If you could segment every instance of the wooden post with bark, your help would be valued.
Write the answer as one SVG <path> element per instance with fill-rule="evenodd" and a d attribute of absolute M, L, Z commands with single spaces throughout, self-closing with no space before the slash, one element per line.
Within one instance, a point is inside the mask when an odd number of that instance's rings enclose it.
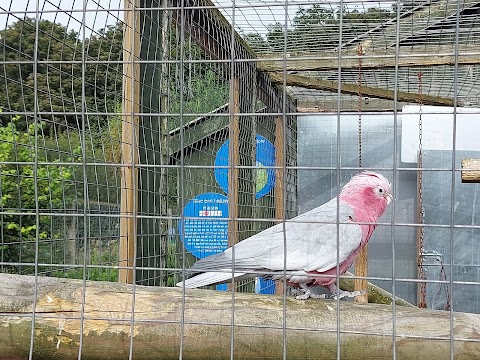
<path fill-rule="evenodd" d="M 122 163 L 121 172 L 122 176 L 121 185 L 120 231 L 119 254 L 119 282 L 133 283 L 133 270 L 136 241 L 136 230 L 134 214 L 137 208 L 138 169 L 134 168 L 138 160 L 138 141 L 137 137 L 139 121 L 140 103 L 140 64 L 132 62 L 139 59 L 140 51 L 140 30 L 139 11 L 133 10 L 139 6 L 140 0 L 125 0 L 125 13 L 123 57 L 125 61 L 123 65 L 123 102 L 122 106 L 124 115 L 122 121 Z"/>
<path fill-rule="evenodd" d="M 337 357 L 337 334 L 340 329 L 340 356 L 341 360 L 392 359 L 394 343 L 398 359 L 450 359 L 450 321 L 454 321 L 454 355 L 456 359 L 478 359 L 480 355 L 480 315 L 447 312 L 397 306 L 395 327 L 396 341 L 393 341 L 392 305 L 363 304 L 341 301 L 337 310 L 337 301 L 314 299 L 300 301 L 290 297 L 286 299 L 285 324 L 283 298 L 277 296 L 236 293 L 234 305 L 230 293 L 210 290 L 187 290 L 184 303 L 181 288 L 150 287 L 108 282 L 86 282 L 86 288 L 81 280 L 38 277 L 36 284 L 33 276 L 0 274 L 0 354 L 3 359 L 25 359 L 29 356 L 33 304 L 35 312 L 33 359 L 76 359 L 81 345 L 84 359 L 128 359 L 131 344 L 134 359 L 178 359 L 180 352 L 180 337 L 183 332 L 182 359 L 230 359 L 232 313 L 235 313 L 234 324 L 233 354 L 235 359 L 283 359 L 283 325 L 286 324 L 287 359 L 329 359 Z M 341 318 L 338 330 L 337 312 Z M 80 343 L 80 333 L 83 328 L 83 337 Z"/>

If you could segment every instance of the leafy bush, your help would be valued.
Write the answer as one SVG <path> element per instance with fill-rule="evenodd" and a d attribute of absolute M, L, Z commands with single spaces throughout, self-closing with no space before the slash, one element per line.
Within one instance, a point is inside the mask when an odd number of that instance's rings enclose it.
<path fill-rule="evenodd" d="M 25 132 L 18 130 L 16 123 L 19 117 L 14 117 L 11 122 L 0 128 L 0 209 L 8 214 L 1 215 L 1 223 L 2 229 L 0 243 L 0 249 L 3 262 L 34 262 L 34 255 L 35 243 L 37 236 L 37 225 L 39 225 L 38 234 L 38 242 L 53 237 L 50 225 L 51 217 L 46 215 L 39 215 L 37 224 L 36 208 L 42 213 L 51 212 L 56 209 L 64 209 L 70 195 L 72 174 L 72 167 L 61 165 L 45 165 L 45 157 L 40 155 L 35 149 L 35 124 L 30 124 Z M 43 136 L 39 131 L 37 135 L 37 141 L 41 143 Z M 38 123 L 37 128 L 41 129 L 42 124 Z M 14 271 L 13 266 L 7 270 Z"/>

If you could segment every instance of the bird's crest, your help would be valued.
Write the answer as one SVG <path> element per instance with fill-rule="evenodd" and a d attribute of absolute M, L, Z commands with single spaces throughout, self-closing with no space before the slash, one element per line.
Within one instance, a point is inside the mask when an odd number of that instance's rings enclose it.
<path fill-rule="evenodd" d="M 391 189 L 391 185 L 387 179 L 383 175 L 370 171 L 364 171 L 360 173 L 352 177 L 352 178 L 343 188 L 342 192 L 350 190 L 353 188 L 358 188 L 368 186 L 374 187 L 380 185 L 390 194 Z"/>

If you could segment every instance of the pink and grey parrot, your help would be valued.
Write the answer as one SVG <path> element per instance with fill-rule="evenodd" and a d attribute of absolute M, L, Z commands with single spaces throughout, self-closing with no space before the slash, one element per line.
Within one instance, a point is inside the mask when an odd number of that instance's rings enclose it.
<path fill-rule="evenodd" d="M 240 242 L 222 253 L 209 256 L 196 262 L 190 269 L 201 273 L 176 284 L 180 287 L 193 288 L 231 281 L 233 275 L 236 280 L 256 277 L 263 271 L 269 273 L 263 277 L 276 280 L 283 278 L 285 267 L 287 284 L 297 289 L 297 299 L 305 299 L 318 296 L 312 293 L 310 288 L 316 286 L 325 286 L 335 296 L 338 290 L 340 297 L 357 295 L 336 288 L 337 250 L 338 245 L 339 274 L 345 273 L 352 264 L 360 251 L 367 243 L 376 227 L 375 223 L 385 211 L 392 198 L 390 182 L 383 176 L 375 172 L 365 171 L 356 175 L 345 185 L 340 193 L 338 201 L 336 197 L 322 205 L 292 219 L 269 228 Z M 339 217 L 337 225 L 337 205 L 338 204 Z M 339 227 L 337 243 L 337 226 Z"/>

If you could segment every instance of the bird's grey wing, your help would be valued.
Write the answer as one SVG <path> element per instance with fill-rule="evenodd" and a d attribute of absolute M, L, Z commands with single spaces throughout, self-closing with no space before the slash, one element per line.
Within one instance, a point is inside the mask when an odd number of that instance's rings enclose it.
<path fill-rule="evenodd" d="M 337 226 L 336 222 L 337 208 L 336 198 L 325 204 L 282 224 L 278 224 L 240 242 L 233 248 L 229 248 L 223 253 L 211 256 L 198 261 L 192 268 L 197 269 L 210 270 L 231 269 L 233 256 L 236 270 L 283 270 L 285 255 L 284 246 L 286 238 L 286 270 L 325 271 L 337 265 Z M 341 224 L 339 230 L 339 263 L 344 260 L 360 245 L 361 237 L 361 230 L 358 224 Z M 339 222 L 345 222 L 353 220 L 353 210 L 347 205 L 339 203 Z"/>

